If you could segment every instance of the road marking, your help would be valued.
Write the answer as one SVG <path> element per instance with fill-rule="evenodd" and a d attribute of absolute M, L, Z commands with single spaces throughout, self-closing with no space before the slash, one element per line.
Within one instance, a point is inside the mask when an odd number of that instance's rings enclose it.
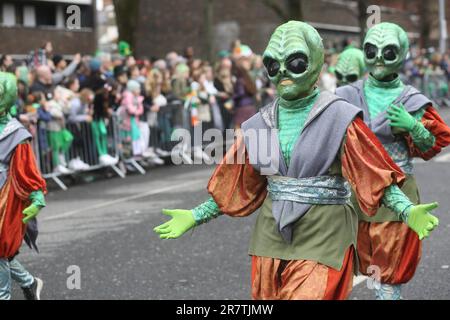
<path fill-rule="evenodd" d="M 55 220 L 72 216 L 81 213 L 111 206 L 120 203 L 126 202 L 132 200 L 146 197 L 152 195 L 183 188 L 192 186 L 197 185 L 204 185 L 205 181 L 204 179 L 198 179 L 193 181 L 192 181 L 176 187 L 172 186 L 169 186 L 162 188 L 138 194 L 131 196 L 120 198 L 116 200 L 105 202 L 98 204 L 79 209 L 73 210 L 49 217 L 43 217 L 40 221 L 48 221 Z"/>
<path fill-rule="evenodd" d="M 366 276 L 360 275 L 358 276 L 354 276 L 353 281 L 353 287 L 355 287 L 364 282 L 369 278 Z"/>
<path fill-rule="evenodd" d="M 434 159 L 434 162 L 450 162 L 450 153 L 445 153 L 447 154 L 443 154 L 438 156 Z"/>

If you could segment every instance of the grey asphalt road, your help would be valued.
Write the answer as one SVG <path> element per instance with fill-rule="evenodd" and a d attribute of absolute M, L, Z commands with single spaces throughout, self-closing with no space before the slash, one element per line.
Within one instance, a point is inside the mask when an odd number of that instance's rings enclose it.
<path fill-rule="evenodd" d="M 221 217 L 207 225 L 201 226 L 178 240 L 162 241 L 151 231 L 153 227 L 167 220 L 161 213 L 161 208 L 192 208 L 208 197 L 205 187 L 213 168 L 206 166 L 166 166 L 150 170 L 145 176 L 132 175 L 124 179 L 116 178 L 104 179 L 91 183 L 71 186 L 68 192 L 52 190 L 48 197 L 48 206 L 40 215 L 40 255 L 24 247 L 19 259 L 32 273 L 45 281 L 42 299 L 250 299 L 250 260 L 247 252 L 250 233 L 257 214 L 241 219 Z M 416 172 L 423 201 L 440 201 L 440 207 L 436 212 L 440 219 L 440 226 L 424 244 L 423 257 L 415 278 L 404 288 L 404 298 L 409 299 L 450 299 L 450 153 L 445 152 L 431 162 L 417 161 Z M 369 290 L 364 279 L 358 278 L 351 299 L 373 299 L 373 291 Z M 72 268 L 80 271 L 80 289 L 72 288 Z M 14 299 L 23 299 L 20 289 L 14 285 Z M 449 124 L 450 112 L 444 109 L 442 114 Z"/>

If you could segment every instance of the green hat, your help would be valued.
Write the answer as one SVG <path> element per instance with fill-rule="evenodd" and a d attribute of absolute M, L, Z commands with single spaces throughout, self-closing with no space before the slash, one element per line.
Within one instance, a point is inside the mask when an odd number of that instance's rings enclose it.
<path fill-rule="evenodd" d="M 131 49 L 130 44 L 125 41 L 120 41 L 118 45 L 118 50 L 120 55 L 125 57 L 128 56 L 132 55 L 132 53 Z"/>

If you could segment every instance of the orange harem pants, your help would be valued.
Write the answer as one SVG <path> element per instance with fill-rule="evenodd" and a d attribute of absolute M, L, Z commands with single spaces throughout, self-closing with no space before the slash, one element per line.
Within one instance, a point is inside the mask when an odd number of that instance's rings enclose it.
<path fill-rule="evenodd" d="M 346 252 L 342 268 L 338 271 L 314 261 L 304 260 L 294 260 L 288 261 L 264 257 L 252 256 L 252 299 L 257 300 L 345 300 L 350 294 L 352 289 L 354 270 L 354 250 L 352 246 Z"/>
<path fill-rule="evenodd" d="M 421 256 L 421 242 L 416 233 L 405 224 L 401 222 L 392 222 L 374 223 L 359 221 L 357 248 L 360 272 L 365 275 L 368 275 L 368 266 L 378 266 L 380 269 L 380 283 L 395 285 L 408 282 L 413 276 L 419 263 Z"/>

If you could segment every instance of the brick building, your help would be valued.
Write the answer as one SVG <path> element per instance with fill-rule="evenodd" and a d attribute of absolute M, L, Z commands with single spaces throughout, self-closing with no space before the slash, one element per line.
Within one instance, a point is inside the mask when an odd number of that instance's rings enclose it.
<path fill-rule="evenodd" d="M 95 52 L 97 44 L 95 29 L 96 11 L 95 4 L 95 0 L 36 0 L 32 1 L 28 0 L 2 0 L 0 3 L 0 32 L 1 36 L 0 47 L 0 53 L 21 54 L 28 54 L 31 50 L 42 46 L 45 41 L 51 41 L 54 45 L 56 51 L 60 53 L 69 54 L 73 54 L 77 52 L 86 53 L 91 53 Z M 68 30 L 66 22 L 69 15 L 66 12 L 67 7 L 74 4 L 80 7 L 81 19 L 81 28 L 77 30 Z"/>
<path fill-rule="evenodd" d="M 139 20 L 135 37 L 135 51 L 138 55 L 155 56 L 161 56 L 172 50 L 181 51 L 188 46 L 193 46 L 201 56 L 207 56 L 209 46 L 213 46 L 212 52 L 223 49 L 228 49 L 232 41 L 237 38 L 241 39 L 243 43 L 249 44 L 255 52 L 262 52 L 272 31 L 283 21 L 273 10 L 269 8 L 260 0 L 229 0 L 225 1 L 209 0 L 140 0 Z M 347 38 L 359 41 L 360 33 L 357 1 L 331 0 L 302 0 L 302 7 L 304 20 L 312 24 L 318 29 L 325 41 L 326 46 L 333 46 L 340 43 Z M 421 1 L 403 0 L 373 0 L 367 2 L 381 6 L 381 21 L 390 21 L 398 23 L 407 30 L 412 41 L 420 43 L 421 27 Z M 429 31 L 431 44 L 436 45 L 439 37 L 438 26 L 437 1 L 429 1 L 437 3 L 428 6 L 431 27 Z M 447 19 L 450 19 L 450 4 L 447 4 Z M 214 4 L 208 16 L 208 2 Z M 212 41 L 207 40 L 210 33 Z M 275 1 L 282 4 L 282 0 Z"/>

